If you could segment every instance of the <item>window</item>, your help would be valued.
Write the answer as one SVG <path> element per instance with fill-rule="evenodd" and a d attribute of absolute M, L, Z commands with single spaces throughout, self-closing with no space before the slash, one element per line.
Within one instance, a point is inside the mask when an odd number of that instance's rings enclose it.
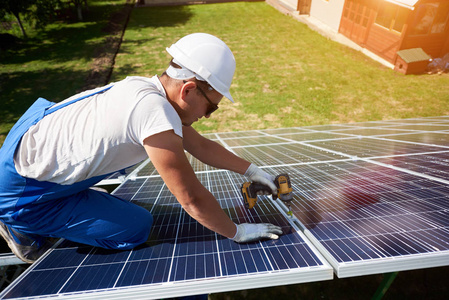
<path fill-rule="evenodd" d="M 429 32 L 438 9 L 438 3 L 433 3 L 431 4 L 427 4 L 421 5 L 417 8 L 415 18 L 411 30 L 411 34 L 416 35 L 421 35 L 428 34 Z"/>
<path fill-rule="evenodd" d="M 448 25 L 449 13 L 449 2 L 444 2 L 446 3 L 441 3 L 436 15 L 431 29 L 431 33 L 443 33 L 445 30 L 447 23 Z"/>
<path fill-rule="evenodd" d="M 344 18 L 345 18 L 355 23 L 356 24 L 364 26 L 362 27 L 367 27 L 369 18 L 370 10 L 368 6 L 368 2 L 365 0 L 349 0 L 345 2 L 345 6 L 343 14 Z"/>
<path fill-rule="evenodd" d="M 412 35 L 421 35 L 441 33 L 445 31 L 446 26 L 448 22 L 449 12 L 449 2 L 443 3 L 429 3 L 423 4 L 418 6 L 415 15 L 412 25 L 411 32 Z"/>
<path fill-rule="evenodd" d="M 399 8 L 395 20 L 392 26 L 392 29 L 398 32 L 402 32 L 402 29 L 406 22 L 409 11 L 407 9 L 401 8 L 400 10 Z"/>
<path fill-rule="evenodd" d="M 402 32 L 404 24 L 406 22 L 409 11 L 407 8 L 397 6 L 391 3 L 385 3 L 379 10 L 376 17 L 375 23 L 390 30 L 398 32 Z"/>
<path fill-rule="evenodd" d="M 375 23 L 387 28 L 390 28 L 393 20 L 396 8 L 392 4 L 388 3 L 385 4 L 385 5 L 381 7 L 377 15 Z"/>

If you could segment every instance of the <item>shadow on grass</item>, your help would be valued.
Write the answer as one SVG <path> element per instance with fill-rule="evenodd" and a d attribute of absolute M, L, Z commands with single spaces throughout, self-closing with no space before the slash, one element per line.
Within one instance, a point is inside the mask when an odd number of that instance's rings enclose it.
<path fill-rule="evenodd" d="M 89 60 L 92 56 L 93 49 L 101 43 L 101 38 L 107 35 L 105 31 L 101 29 L 107 25 L 105 20 L 85 22 L 70 24 L 50 25 L 46 30 L 39 33 L 36 37 L 26 40 L 22 40 L 8 50 L 0 52 L 0 63 L 5 65 L 16 64 L 25 64 L 34 61 L 66 62 L 70 60 L 84 59 Z M 144 27 L 171 27 L 181 25 L 187 22 L 190 18 L 192 14 L 188 6 L 175 6 L 171 7 L 153 7 L 135 8 L 132 13 L 146 15 L 145 24 L 137 24 L 130 22 L 127 29 L 138 29 Z M 149 41 L 144 39 L 138 43 L 144 43 Z"/>
<path fill-rule="evenodd" d="M 154 7 L 138 7 L 133 10 L 132 14 L 135 18 L 131 18 L 127 29 L 139 29 L 143 27 L 152 27 L 156 28 L 161 27 L 174 27 L 178 26 L 183 25 L 189 21 L 193 14 L 189 5 L 186 6 L 176 6 Z M 133 20 L 146 20 L 142 23 L 133 22 Z"/>
<path fill-rule="evenodd" d="M 42 97 L 50 101 L 57 102 L 71 96 L 78 87 L 77 83 L 84 80 L 86 74 L 82 71 L 69 71 L 62 69 L 41 69 L 43 70 L 29 72 L 25 70 L 9 73 L 0 74 L 0 130 L 0 135 L 6 135 L 10 128 L 37 98 Z"/>
<path fill-rule="evenodd" d="M 49 29 L 44 32 L 37 37 L 22 41 L 14 47 L 5 52 L 0 55 L 0 63 L 4 65 L 19 64 L 25 64 L 37 60 L 45 62 L 66 62 L 72 60 L 85 59 L 89 59 L 91 54 L 86 47 L 93 49 L 96 45 L 100 43 L 100 38 L 105 35 L 102 34 L 98 25 L 94 23 L 81 23 L 74 27 L 70 27 L 60 26 Z M 96 42 L 91 42 L 93 40 Z"/>

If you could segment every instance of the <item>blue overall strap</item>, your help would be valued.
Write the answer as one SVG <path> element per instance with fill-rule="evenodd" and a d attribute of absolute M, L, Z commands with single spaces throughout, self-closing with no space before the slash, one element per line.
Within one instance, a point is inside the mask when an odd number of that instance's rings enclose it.
<path fill-rule="evenodd" d="M 114 86 L 112 85 L 98 91 L 92 93 L 78 98 L 67 102 L 63 104 L 55 106 L 55 105 L 52 106 L 45 110 L 44 116 L 46 116 L 60 109 L 70 105 L 76 102 L 92 96 L 96 94 L 98 94 L 108 90 Z"/>

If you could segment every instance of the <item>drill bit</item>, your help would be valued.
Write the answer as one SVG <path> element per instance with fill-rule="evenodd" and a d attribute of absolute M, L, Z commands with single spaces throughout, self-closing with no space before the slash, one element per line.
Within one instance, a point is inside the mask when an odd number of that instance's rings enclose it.
<path fill-rule="evenodd" d="M 288 210 L 287 214 L 291 219 L 293 216 L 293 212 L 292 212 L 290 203 L 287 203 L 287 206 Z"/>

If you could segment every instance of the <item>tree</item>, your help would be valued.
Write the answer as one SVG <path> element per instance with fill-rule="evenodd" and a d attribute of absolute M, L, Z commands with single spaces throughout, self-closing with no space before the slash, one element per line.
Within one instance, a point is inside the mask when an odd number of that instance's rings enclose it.
<path fill-rule="evenodd" d="M 6 13 L 14 15 L 20 28 L 22 33 L 25 38 L 27 37 L 23 24 L 22 19 L 24 17 L 28 20 L 33 22 L 35 27 L 40 28 L 47 24 L 56 19 L 56 13 L 62 6 L 61 0 L 0 0 L 0 19 L 2 19 Z"/>
<path fill-rule="evenodd" d="M 29 18 L 35 20 L 35 27 L 39 28 L 43 28 L 47 24 L 57 19 L 57 14 L 63 6 L 62 0 L 35 0 L 35 6 L 32 11 L 29 12 Z"/>
<path fill-rule="evenodd" d="M 9 13 L 13 15 L 16 19 L 23 35 L 26 39 L 27 36 L 21 19 L 20 14 L 24 14 L 29 12 L 32 5 L 35 4 L 36 0 L 0 0 L 0 17 L 4 17 L 5 13 Z"/>
<path fill-rule="evenodd" d="M 78 20 L 79 21 L 83 21 L 82 8 L 83 4 L 85 5 L 86 9 L 88 8 L 87 4 L 87 0 L 69 0 L 68 2 L 73 4 L 74 5 L 77 12 Z"/>

